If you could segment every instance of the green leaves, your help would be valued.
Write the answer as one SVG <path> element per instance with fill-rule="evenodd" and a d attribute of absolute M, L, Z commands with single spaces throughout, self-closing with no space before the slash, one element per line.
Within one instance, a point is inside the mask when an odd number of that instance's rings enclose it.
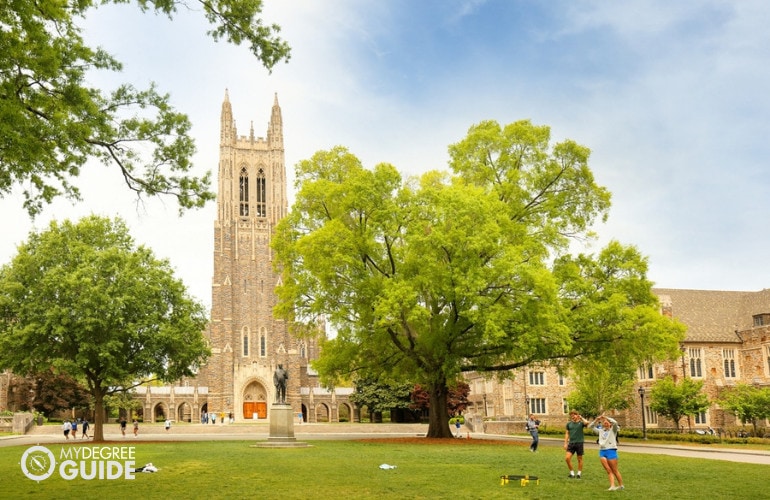
<path fill-rule="evenodd" d="M 710 403 L 707 395 L 701 392 L 703 385 L 703 381 L 686 378 L 677 384 L 671 376 L 656 382 L 652 388 L 650 404 L 651 409 L 661 415 L 669 418 L 675 422 L 678 428 L 682 417 L 689 415 L 691 416 L 708 409 Z"/>
<path fill-rule="evenodd" d="M 47 231 L 31 234 L 28 241 L 20 246 L 16 257 L 0 270 L 0 368 L 8 368 L 19 374 L 33 373 L 48 366 L 86 381 L 97 403 L 112 388 L 150 377 L 171 381 L 194 373 L 195 368 L 207 358 L 209 351 L 202 333 L 207 323 L 205 307 L 190 298 L 182 282 L 175 279 L 168 261 L 156 259 L 150 250 L 135 245 L 123 221 L 91 216 L 77 222 L 52 222 Z"/>
<path fill-rule="evenodd" d="M 31 216 L 38 214 L 46 204 L 60 196 L 79 201 L 80 195 L 75 180 L 90 159 L 98 159 L 106 165 L 117 167 L 128 188 L 140 196 L 170 195 L 178 200 L 180 210 L 201 207 L 215 196 L 210 190 L 210 172 L 200 176 L 192 175 L 195 149 L 187 116 L 174 110 L 167 95 L 159 92 L 154 84 L 144 91 L 125 84 L 110 92 L 87 86 L 86 74 L 96 71 L 119 71 L 122 65 L 102 49 L 89 47 L 84 42 L 78 22 L 85 13 L 100 4 L 91 0 L 72 0 L 60 2 L 30 2 L 26 0 L 10 0 L 10 4 L 0 12 L 0 107 L 0 196 L 10 193 L 15 186 L 23 185 L 24 206 Z M 264 26 L 259 18 L 262 0 L 216 0 L 201 2 L 207 19 L 215 26 L 209 33 L 216 40 L 223 38 L 232 43 L 249 43 L 254 54 L 268 69 L 289 56 L 289 47 L 277 35 L 279 26 Z M 138 1 L 141 10 L 153 9 L 172 17 L 180 3 L 165 0 Z"/>
<path fill-rule="evenodd" d="M 273 244 L 283 275 L 278 312 L 285 317 L 310 321 L 323 314 L 341 335 L 325 345 L 317 367 L 322 376 L 360 370 L 368 374 L 394 375 L 429 387 L 433 405 L 441 406 L 449 385 L 467 371 L 503 371 L 535 363 L 603 356 L 618 360 L 611 373 L 626 373 L 643 361 L 675 353 L 684 327 L 662 316 L 646 276 L 647 262 L 636 249 L 613 242 L 597 256 L 565 254 L 571 237 L 591 238 L 588 228 L 609 210 L 609 192 L 596 184 L 588 167 L 589 149 L 568 140 L 551 146 L 549 128 L 522 121 L 503 126 L 489 120 L 471 127 L 466 138 L 449 148 L 452 173 L 432 171 L 404 181 L 392 166 L 383 163 L 368 171 L 345 147 L 321 152 L 297 165 L 297 198 L 290 215 L 280 223 Z M 432 423 L 429 435 L 442 436 L 435 428 Z"/>
<path fill-rule="evenodd" d="M 719 403 L 724 409 L 733 412 L 742 422 L 751 422 L 756 432 L 757 422 L 759 420 L 770 418 L 770 388 L 764 387 L 757 387 L 745 384 L 739 384 L 734 387 L 724 390 L 720 396 Z"/>

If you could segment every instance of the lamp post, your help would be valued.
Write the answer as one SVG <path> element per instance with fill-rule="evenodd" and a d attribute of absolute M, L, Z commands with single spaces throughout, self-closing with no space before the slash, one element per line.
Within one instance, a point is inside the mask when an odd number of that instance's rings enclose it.
<path fill-rule="evenodd" d="M 487 396 L 486 391 L 483 395 L 484 409 L 484 415 L 485 417 L 488 416 L 487 403 Z"/>
<path fill-rule="evenodd" d="M 638 391 L 640 397 L 641 403 L 642 425 L 643 435 L 643 439 L 645 440 L 647 439 L 646 432 L 646 427 L 645 412 L 644 401 L 645 391 L 644 387 L 639 386 Z"/>

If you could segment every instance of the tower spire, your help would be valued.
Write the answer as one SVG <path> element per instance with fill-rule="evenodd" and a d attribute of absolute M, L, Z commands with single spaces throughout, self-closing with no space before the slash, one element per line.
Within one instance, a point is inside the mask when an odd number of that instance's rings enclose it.
<path fill-rule="evenodd" d="M 229 92 L 227 88 L 225 90 L 225 94 L 221 109 L 221 124 L 220 143 L 223 144 L 230 142 L 235 138 L 235 126 L 232 113 L 232 107 L 229 98 Z"/>
<path fill-rule="evenodd" d="M 274 101 L 271 114 L 271 118 L 268 127 L 268 143 L 272 149 L 276 149 L 283 150 L 283 142 L 282 119 L 281 109 L 278 102 L 277 92 L 274 96 Z"/>

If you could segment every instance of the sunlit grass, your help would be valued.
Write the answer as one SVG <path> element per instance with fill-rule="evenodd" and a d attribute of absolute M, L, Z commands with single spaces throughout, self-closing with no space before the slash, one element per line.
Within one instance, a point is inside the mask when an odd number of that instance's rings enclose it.
<path fill-rule="evenodd" d="M 69 499 L 74 498 L 229 498 L 304 499 L 318 497 L 343 498 L 459 499 L 522 498 L 593 498 L 599 495 L 621 495 L 625 498 L 657 498 L 663 496 L 667 499 L 712 498 L 768 498 L 768 466 L 642 454 L 621 452 L 621 469 L 628 489 L 622 492 L 607 492 L 608 482 L 594 449 L 588 450 L 585 457 L 584 480 L 568 480 L 562 449 L 543 445 L 538 453 L 529 453 L 526 443 L 494 444 L 480 440 L 445 440 L 438 444 L 428 441 L 414 444 L 411 440 L 402 442 L 356 441 L 309 441 L 312 447 L 292 449 L 255 448 L 253 441 L 179 442 L 157 443 L 117 443 L 116 446 L 134 446 L 137 466 L 150 462 L 161 469 L 155 474 L 138 473 L 133 480 L 63 480 L 58 474 L 38 483 L 24 477 L 19 464 L 26 447 L 0 448 L 0 466 L 3 496 L 7 498 Z M 506 474 L 528 474 L 540 476 L 540 483 L 522 487 L 517 483 L 500 486 L 500 476 Z M 65 445 L 48 445 L 57 458 Z M 378 467 L 383 463 L 395 465 L 395 469 L 383 470 Z"/>

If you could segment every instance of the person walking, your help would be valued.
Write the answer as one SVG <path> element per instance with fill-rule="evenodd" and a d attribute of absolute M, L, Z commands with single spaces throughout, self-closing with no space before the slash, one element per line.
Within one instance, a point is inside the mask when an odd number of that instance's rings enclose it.
<path fill-rule="evenodd" d="M 616 420 L 601 414 L 589 425 L 599 437 L 598 441 L 599 445 L 599 456 L 603 467 L 607 472 L 609 480 L 609 491 L 624 490 L 623 480 L 618 468 L 618 447 L 617 438 L 619 427 Z"/>
<path fill-rule="evenodd" d="M 166 419 L 165 422 L 165 430 L 168 431 L 170 430 L 171 426 L 171 421 L 170 419 Z"/>
<path fill-rule="evenodd" d="M 529 418 L 526 424 L 526 429 L 531 435 L 533 440 L 530 447 L 530 452 L 536 452 L 538 447 L 539 441 L 539 430 L 540 421 L 535 418 L 534 414 L 530 414 Z"/>
<path fill-rule="evenodd" d="M 72 428 L 72 426 L 69 420 L 65 420 L 62 427 L 63 431 L 63 433 L 66 439 L 69 440 L 69 436 Z"/>
<path fill-rule="evenodd" d="M 135 418 L 133 421 L 133 431 L 135 439 L 137 436 L 138 438 L 139 424 L 138 422 Z"/>
<path fill-rule="evenodd" d="M 124 416 L 120 421 L 120 427 L 123 437 L 125 437 L 126 433 L 127 422 Z"/>
<path fill-rule="evenodd" d="M 77 439 L 78 422 L 77 420 L 73 420 L 71 426 L 72 435 L 73 439 Z"/>
<path fill-rule="evenodd" d="M 584 448 L 584 428 L 589 424 L 588 420 L 584 418 L 575 410 L 570 410 L 570 421 L 566 424 L 566 428 L 564 440 L 565 460 L 569 470 L 569 478 L 581 479 L 582 475 Z M 572 455 L 577 455 L 577 471 L 573 470 L 572 461 Z"/>
<path fill-rule="evenodd" d="M 87 418 L 84 418 L 82 424 L 82 439 L 86 439 L 89 438 L 88 434 L 89 426 L 90 426 L 88 421 Z"/>
<path fill-rule="evenodd" d="M 454 420 L 455 420 L 456 434 L 455 438 L 461 438 L 461 425 L 462 425 L 460 417 L 455 417 Z"/>

